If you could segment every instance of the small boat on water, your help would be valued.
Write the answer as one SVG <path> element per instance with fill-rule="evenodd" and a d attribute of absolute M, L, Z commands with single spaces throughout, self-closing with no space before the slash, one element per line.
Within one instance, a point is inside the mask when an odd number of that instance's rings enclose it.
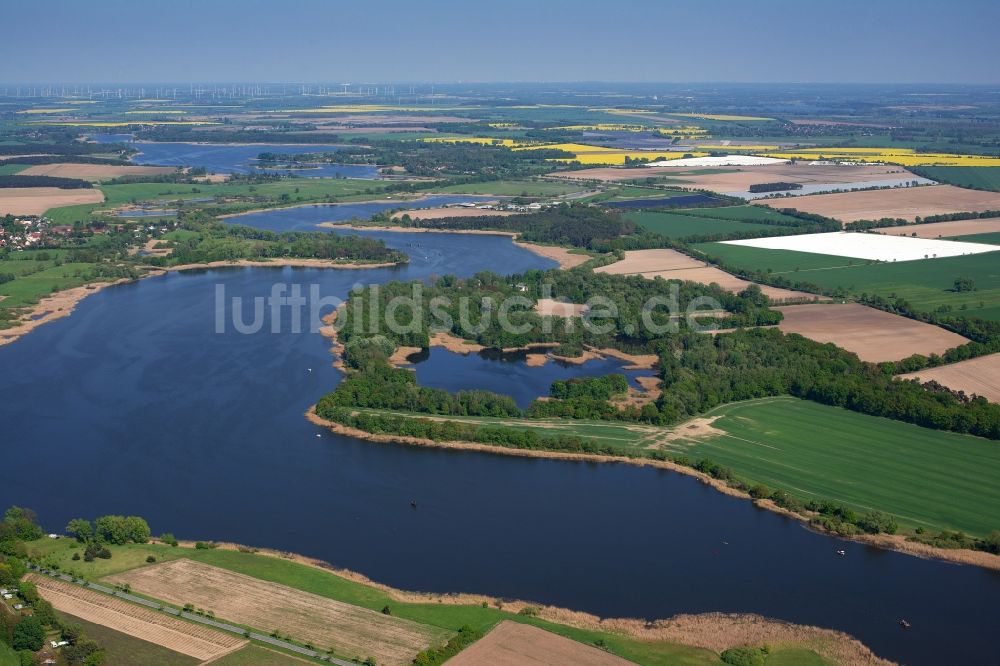
<path fill-rule="evenodd" d="M 899 622 L 901 628 L 905 630 L 910 629 L 911 625 L 908 621 L 904 619 L 900 619 Z"/>

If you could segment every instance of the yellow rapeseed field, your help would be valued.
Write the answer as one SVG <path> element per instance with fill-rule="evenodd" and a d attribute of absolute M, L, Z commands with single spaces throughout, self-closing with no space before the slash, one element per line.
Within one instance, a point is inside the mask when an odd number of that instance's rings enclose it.
<path fill-rule="evenodd" d="M 678 159 L 687 155 L 702 156 L 706 153 L 687 153 L 663 151 L 633 150 L 628 150 L 583 144 L 564 143 L 514 148 L 517 150 L 526 150 L 549 149 L 566 151 L 574 154 L 574 158 L 566 159 L 556 159 L 552 161 L 569 162 L 575 161 L 589 165 L 623 165 L 627 157 L 629 160 L 644 159 L 651 161 L 661 159 Z"/>
<path fill-rule="evenodd" d="M 34 109 L 30 109 L 18 111 L 15 113 L 22 114 L 32 115 L 41 114 L 53 114 L 71 112 L 76 110 L 72 108 L 36 108 Z"/>
<path fill-rule="evenodd" d="M 788 159 L 800 159 L 817 160 L 822 159 L 864 162 L 881 162 L 897 164 L 904 166 L 923 166 L 927 165 L 1000 167 L 1000 158 L 974 155 L 935 153 L 919 153 L 912 149 L 900 148 L 873 148 L 867 147 L 845 148 L 812 148 L 789 151 L 760 151 L 767 156 Z"/>
<path fill-rule="evenodd" d="M 667 115 L 718 121 L 769 121 L 773 118 L 736 115 L 718 114 L 679 113 L 669 113 Z"/>

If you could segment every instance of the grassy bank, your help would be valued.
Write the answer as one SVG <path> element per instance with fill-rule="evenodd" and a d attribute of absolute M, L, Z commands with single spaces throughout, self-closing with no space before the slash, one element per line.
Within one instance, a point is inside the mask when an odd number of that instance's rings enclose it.
<path fill-rule="evenodd" d="M 89 563 L 72 560 L 72 553 L 80 551 L 79 546 L 67 539 L 43 539 L 28 544 L 29 553 L 44 562 L 93 580 L 115 573 L 147 565 L 146 558 L 151 555 L 161 562 L 182 557 L 376 611 L 389 606 L 393 615 L 420 623 L 456 631 L 464 625 L 484 633 L 504 619 L 531 624 L 582 643 L 602 645 L 613 653 L 641 664 L 702 665 L 721 663 L 718 655 L 710 650 L 659 640 L 642 640 L 628 635 L 566 625 L 517 611 L 521 606 L 498 607 L 497 601 L 489 598 L 462 597 L 460 604 L 448 599 L 448 595 L 405 595 L 405 602 L 389 589 L 357 581 L 319 567 L 280 557 L 229 549 L 199 549 L 152 544 L 110 546 L 113 558 Z M 828 663 L 807 647 L 800 645 L 776 645 L 767 664 L 798 663 L 787 659 L 808 658 L 808 663 Z M 219 663 L 259 663 L 238 652 Z"/>

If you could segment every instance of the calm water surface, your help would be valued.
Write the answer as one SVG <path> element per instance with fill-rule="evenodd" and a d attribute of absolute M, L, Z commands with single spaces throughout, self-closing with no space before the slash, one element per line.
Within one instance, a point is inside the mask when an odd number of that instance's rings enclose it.
<path fill-rule="evenodd" d="M 690 478 L 665 471 L 622 465 L 578 463 L 379 445 L 333 435 L 306 422 L 302 412 L 339 381 L 324 338 L 316 334 L 260 334 L 214 333 L 214 285 L 223 284 L 230 295 L 266 296 L 275 281 L 321 284 L 323 293 L 345 295 L 353 284 L 491 269 L 508 273 L 553 265 L 499 238 L 479 236 L 371 233 L 402 249 L 420 246 L 408 268 L 355 271 L 280 268 L 210 270 L 162 276 L 101 291 L 85 300 L 72 316 L 47 325 L 0 350 L 0 470 L 0 504 L 33 506 L 48 529 L 59 530 L 69 518 L 115 512 L 146 515 L 155 532 L 171 531 L 182 537 L 236 541 L 316 556 L 391 585 L 418 590 L 470 592 L 536 600 L 607 616 L 665 617 L 678 612 L 745 611 L 848 631 L 885 657 L 913 664 L 996 663 L 995 634 L 1000 575 L 882 551 L 808 532 L 797 523 L 716 492 Z M 435 351 L 421 379 L 454 388 L 468 380 L 448 367 L 434 378 Z M 913 623 L 910 632 L 897 628 L 900 617 Z"/>

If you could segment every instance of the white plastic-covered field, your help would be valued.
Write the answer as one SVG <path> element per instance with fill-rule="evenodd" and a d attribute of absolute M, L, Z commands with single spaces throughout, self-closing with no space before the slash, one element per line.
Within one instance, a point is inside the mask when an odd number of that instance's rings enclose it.
<path fill-rule="evenodd" d="M 1000 246 L 978 243 L 884 235 L 880 234 L 853 232 L 833 232 L 826 233 L 798 235 L 742 240 L 724 241 L 725 244 L 738 245 L 765 249 L 786 250 L 889 262 L 948 257 L 991 252 L 1000 250 Z"/>
<path fill-rule="evenodd" d="M 788 159 L 746 155 L 727 155 L 725 156 L 710 156 L 674 159 L 647 163 L 646 167 L 659 167 L 663 166 L 676 167 L 702 167 L 725 166 L 756 166 L 789 163 Z"/>

